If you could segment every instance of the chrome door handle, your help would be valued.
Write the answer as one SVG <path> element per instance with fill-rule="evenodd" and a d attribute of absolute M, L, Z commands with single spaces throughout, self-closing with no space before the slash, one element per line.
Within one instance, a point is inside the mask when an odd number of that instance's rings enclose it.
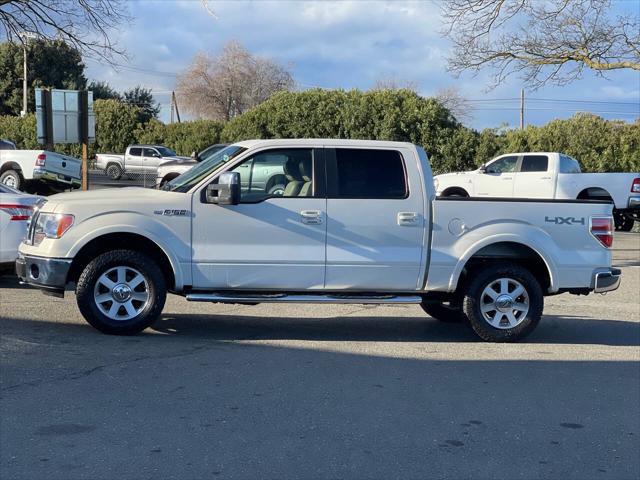
<path fill-rule="evenodd" d="M 551 179 L 551 177 L 541 177 L 541 179 L 546 180 Z"/>
<path fill-rule="evenodd" d="M 322 212 L 318 210 L 305 210 L 300 212 L 302 218 L 302 222 L 306 224 L 322 224 Z"/>
<path fill-rule="evenodd" d="M 412 225 L 416 224 L 418 218 L 418 214 L 415 212 L 399 212 L 397 215 L 397 224 L 401 226 L 404 225 Z"/>

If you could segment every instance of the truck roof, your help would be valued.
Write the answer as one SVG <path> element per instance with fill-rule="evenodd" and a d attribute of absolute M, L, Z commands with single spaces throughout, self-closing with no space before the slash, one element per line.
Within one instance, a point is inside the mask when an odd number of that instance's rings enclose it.
<path fill-rule="evenodd" d="M 313 144 L 327 146 L 343 146 L 364 147 L 368 146 L 383 147 L 392 147 L 409 146 L 414 147 L 414 143 L 406 142 L 371 140 L 332 139 L 316 138 L 304 138 L 300 139 L 261 139 L 245 140 L 234 144 L 249 148 L 257 146 L 267 146 L 271 145 L 276 146 L 283 145 L 287 146 L 296 145 L 306 145 Z"/>

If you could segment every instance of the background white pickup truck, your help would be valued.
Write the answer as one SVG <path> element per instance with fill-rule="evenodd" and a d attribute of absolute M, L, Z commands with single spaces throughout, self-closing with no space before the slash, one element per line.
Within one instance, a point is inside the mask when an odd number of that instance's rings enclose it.
<path fill-rule="evenodd" d="M 125 155 L 111 154 L 96 154 L 96 168 L 104 171 L 107 176 L 113 180 L 121 178 L 123 174 L 153 174 L 155 177 L 158 166 L 170 161 L 181 161 L 186 162 L 191 161 L 191 157 L 180 157 L 172 150 L 161 145 L 132 145 L 126 148 Z"/>
<path fill-rule="evenodd" d="M 614 213 L 616 228 L 625 231 L 631 231 L 635 220 L 640 220 L 640 173 L 581 173 L 580 166 L 576 160 L 564 154 L 555 152 L 533 152 L 506 154 L 491 160 L 475 171 L 439 175 L 435 177 L 437 195 L 445 197 L 452 196 L 500 197 L 566 199 L 592 199 L 613 201 L 615 206 Z"/>
<path fill-rule="evenodd" d="M 65 155 L 44 150 L 17 150 L 14 145 L 8 142 L 3 142 L 0 151 L 0 182 L 18 190 L 24 190 L 30 182 L 43 182 L 52 187 L 61 189 L 70 188 L 78 188 L 81 184 L 81 160 Z"/>
<path fill-rule="evenodd" d="M 523 337 L 533 330 L 541 318 L 544 296 L 567 292 L 577 294 L 614 290 L 620 282 L 620 270 L 611 268 L 612 206 L 607 202 L 572 200 L 533 201 L 460 198 L 436 199 L 431 170 L 424 150 L 409 143 L 344 140 L 256 140 L 232 144 L 169 183 L 169 190 L 130 188 L 121 196 L 104 190 L 55 195 L 34 215 L 27 239 L 21 246 L 15 270 L 25 282 L 61 296 L 66 286 L 75 284 L 77 303 L 87 322 L 105 333 L 128 334 L 143 330 L 160 316 L 168 290 L 192 301 L 253 304 L 262 302 L 417 303 L 435 319 L 468 321 L 481 338 L 492 341 L 512 341 Z M 263 180 L 254 183 L 254 169 L 264 169 L 264 159 L 282 170 L 287 179 L 282 192 L 271 193 Z"/>

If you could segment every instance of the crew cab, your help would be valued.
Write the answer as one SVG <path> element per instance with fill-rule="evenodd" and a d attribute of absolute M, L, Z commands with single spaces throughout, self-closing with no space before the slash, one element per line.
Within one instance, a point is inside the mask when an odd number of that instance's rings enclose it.
<path fill-rule="evenodd" d="M 78 188 L 81 184 L 81 161 L 73 157 L 54 152 L 43 150 L 18 150 L 13 143 L 3 140 L 0 146 L 0 183 L 19 190 L 24 190 L 29 184 L 40 183 L 45 183 L 49 186 L 57 189 Z"/>
<path fill-rule="evenodd" d="M 186 162 L 190 161 L 190 157 L 182 157 L 177 155 L 176 152 L 162 145 L 129 145 L 123 155 L 113 154 L 109 153 L 105 154 L 96 154 L 96 168 L 104 171 L 107 176 L 113 180 L 118 180 L 125 174 L 151 174 L 156 175 L 156 171 L 159 166 L 170 161 Z"/>
<path fill-rule="evenodd" d="M 113 334 L 133 334 L 150 326 L 161 314 L 168 291 L 185 297 L 187 301 L 249 304 L 276 302 L 383 304 L 418 304 L 433 317 L 445 321 L 468 321 L 482 340 L 512 342 L 529 334 L 541 319 L 544 296 L 562 293 L 583 294 L 617 289 L 621 279 L 620 270 L 611 267 L 612 205 L 602 201 L 445 198 L 436 200 L 430 165 L 423 149 L 409 143 L 356 140 L 247 140 L 229 146 L 169 183 L 166 190 L 128 188 L 115 196 L 108 190 L 68 193 L 53 196 L 34 214 L 26 240 L 20 247 L 15 269 L 22 281 L 55 295 L 64 295 L 65 288 L 74 288 L 78 306 L 86 321 L 102 332 Z M 253 184 L 253 170 L 266 159 L 280 165 L 287 179 L 282 194 L 271 194 L 263 182 Z"/>
<path fill-rule="evenodd" d="M 556 152 L 509 153 L 495 158 L 473 171 L 440 175 L 435 177 L 437 196 L 465 196 L 558 199 L 588 199 L 607 200 L 615 203 L 613 211 L 616 229 L 629 232 L 633 227 L 635 221 L 640 220 L 640 173 L 582 173 L 578 161 L 564 154 Z"/>

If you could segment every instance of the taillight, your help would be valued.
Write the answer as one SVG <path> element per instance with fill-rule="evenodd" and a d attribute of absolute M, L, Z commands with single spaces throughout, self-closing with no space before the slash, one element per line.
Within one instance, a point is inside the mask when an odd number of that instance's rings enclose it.
<path fill-rule="evenodd" d="M 31 216 L 33 212 L 33 207 L 28 205 L 8 204 L 0 204 L 0 210 L 10 215 L 10 221 L 27 221 Z"/>
<path fill-rule="evenodd" d="M 46 154 L 44 153 L 42 153 L 38 155 L 35 163 L 36 166 L 44 167 L 46 163 Z"/>
<path fill-rule="evenodd" d="M 614 221 L 612 216 L 594 216 L 590 218 L 590 232 L 605 248 L 611 248 L 613 244 Z"/>
<path fill-rule="evenodd" d="M 634 193 L 640 193 L 640 178 L 635 178 L 633 181 L 631 188 L 631 192 Z"/>

